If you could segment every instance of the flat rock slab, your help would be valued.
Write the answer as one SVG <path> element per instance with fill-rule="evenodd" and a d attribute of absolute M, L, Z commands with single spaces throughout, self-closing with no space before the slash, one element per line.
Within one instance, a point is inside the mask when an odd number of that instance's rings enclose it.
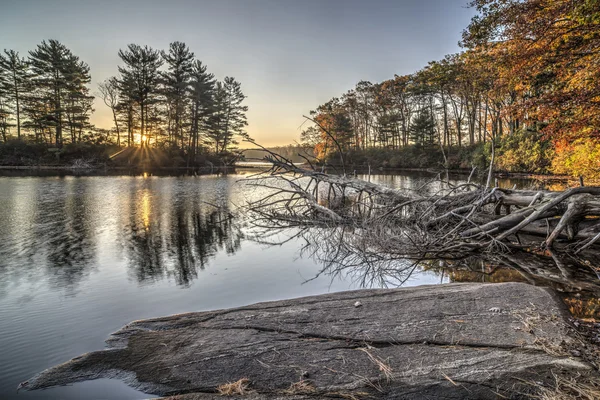
<path fill-rule="evenodd" d="M 554 382 L 553 374 L 589 375 L 594 373 L 590 365 L 577 358 L 569 357 L 567 348 L 576 344 L 564 305 L 551 290 L 519 283 L 489 284 L 468 283 L 385 290 L 361 290 L 257 304 L 234 309 L 184 314 L 130 323 L 107 339 L 108 349 L 86 354 L 43 372 L 29 381 L 28 389 L 37 389 L 97 378 L 119 378 L 148 393 L 170 395 L 182 400 L 224 398 L 215 394 L 221 384 L 248 379 L 249 398 L 280 399 L 334 398 L 445 399 L 515 397 L 534 389 L 528 382 Z"/>

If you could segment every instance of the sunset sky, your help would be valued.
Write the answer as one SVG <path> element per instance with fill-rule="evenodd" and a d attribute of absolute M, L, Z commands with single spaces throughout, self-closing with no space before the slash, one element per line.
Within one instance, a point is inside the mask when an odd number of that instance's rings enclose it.
<path fill-rule="evenodd" d="M 116 52 L 131 42 L 166 50 L 171 41 L 184 41 L 219 79 L 232 76 L 242 83 L 242 89 L 247 96 L 249 135 L 266 146 L 288 144 L 299 139 L 302 116 L 318 105 L 349 90 L 360 80 L 379 81 L 418 70 L 428 62 L 460 50 L 457 44 L 461 34 L 474 12 L 466 7 L 467 0 L 398 0 L 394 1 L 320 0 L 220 0 L 216 1 L 88 0 L 20 0 L 4 2 L 0 14 L 0 48 L 17 50 L 24 56 L 43 39 L 57 38 L 91 67 L 92 92 L 97 94 L 97 83 L 117 73 L 117 65 L 122 63 Z M 91 123 L 107 128 L 112 127 L 110 110 L 97 99 Z"/>

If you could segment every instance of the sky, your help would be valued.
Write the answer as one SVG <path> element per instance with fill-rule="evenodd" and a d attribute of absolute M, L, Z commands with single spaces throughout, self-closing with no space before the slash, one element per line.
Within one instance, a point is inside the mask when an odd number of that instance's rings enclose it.
<path fill-rule="evenodd" d="M 305 115 L 320 104 L 351 89 L 361 80 L 376 82 L 417 71 L 429 62 L 459 51 L 458 40 L 475 11 L 466 7 L 466 0 L 195 0 L 0 0 L 0 49 L 14 49 L 24 56 L 44 39 L 58 39 L 91 67 L 92 93 L 97 94 L 97 83 L 117 73 L 117 65 L 123 64 L 116 53 L 131 43 L 150 46 L 157 49 L 167 49 L 170 42 L 183 41 L 219 80 L 231 75 L 241 82 L 248 108 L 248 133 L 259 143 L 268 146 L 289 144 L 298 141 Z M 97 98 L 91 123 L 104 128 L 112 127 L 110 110 Z"/>

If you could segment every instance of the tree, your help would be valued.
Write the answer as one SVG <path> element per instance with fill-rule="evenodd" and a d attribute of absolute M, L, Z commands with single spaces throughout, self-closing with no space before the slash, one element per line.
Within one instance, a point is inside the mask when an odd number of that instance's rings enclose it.
<path fill-rule="evenodd" d="M 544 132 L 556 141 L 571 141 L 578 138 L 592 138 L 600 136 L 600 84 L 600 71 L 597 62 L 600 51 L 600 9 L 598 0 L 581 0 L 565 1 L 543 0 L 475 0 L 470 3 L 479 13 L 463 33 L 463 45 L 471 49 L 482 49 L 492 55 L 506 76 L 513 76 L 515 93 L 523 99 L 519 102 L 512 102 L 506 110 L 510 115 L 547 122 Z"/>
<path fill-rule="evenodd" d="M 146 128 L 148 124 L 148 107 L 156 103 L 156 97 L 159 92 L 159 68 L 164 64 L 159 52 L 147 46 L 143 47 L 135 44 L 129 44 L 126 50 L 119 50 L 118 54 L 125 64 L 125 66 L 119 66 L 118 70 L 121 75 L 119 80 L 120 89 L 125 93 L 125 97 L 137 103 L 140 111 L 140 144 L 143 145 L 145 139 L 148 143 Z"/>
<path fill-rule="evenodd" d="M 7 102 L 8 94 L 6 91 L 6 82 L 5 71 L 0 70 L 0 133 L 4 142 L 7 142 L 7 133 L 9 125 L 8 123 L 8 119 L 10 115 L 10 111 L 7 107 Z"/>
<path fill-rule="evenodd" d="M 116 108 L 117 114 L 121 118 L 117 119 L 126 127 L 127 133 L 127 146 L 131 146 L 134 145 L 134 131 L 138 128 L 139 117 L 136 113 L 137 102 L 136 101 L 135 83 L 132 75 L 127 75 L 115 79 L 119 92 L 119 101 Z"/>
<path fill-rule="evenodd" d="M 117 135 L 117 146 L 121 146 L 119 125 L 117 116 L 118 108 L 120 101 L 119 85 L 117 79 L 114 77 L 112 77 L 98 84 L 99 91 L 105 105 L 111 109 L 113 115 L 113 119 Z"/>
<path fill-rule="evenodd" d="M 206 131 L 209 125 L 209 118 L 215 107 L 214 102 L 215 81 L 213 73 L 207 73 L 207 67 L 197 60 L 193 63 L 190 75 L 190 81 L 188 89 L 188 95 L 191 105 L 191 110 L 190 115 L 191 119 L 190 127 L 191 147 L 190 151 L 192 159 L 195 159 L 200 141 L 200 131 Z"/>
<path fill-rule="evenodd" d="M 20 57 L 17 51 L 4 49 L 4 55 L 0 54 L 0 74 L 4 76 L 4 80 L 0 84 L 2 87 L 2 91 L 6 93 L 8 98 L 14 102 L 14 108 L 16 116 L 17 138 L 21 140 L 21 118 L 22 96 L 25 90 L 28 67 L 26 60 Z"/>
<path fill-rule="evenodd" d="M 186 94 L 190 81 L 190 76 L 192 72 L 193 66 L 194 55 L 184 43 L 180 42 L 174 42 L 170 44 L 168 53 L 163 51 L 161 54 L 167 66 L 167 71 L 162 74 L 164 85 L 163 89 L 170 112 L 168 116 L 169 120 L 169 127 L 170 139 L 175 145 L 179 141 L 182 149 L 184 146 L 183 123 L 184 117 L 184 113 L 187 109 L 186 105 L 187 99 Z"/>
<path fill-rule="evenodd" d="M 429 107 L 425 106 L 418 111 L 417 116 L 412 121 L 410 125 L 410 136 L 412 141 L 418 146 L 432 145 L 434 141 L 435 129 L 435 123 L 432 112 Z"/>
<path fill-rule="evenodd" d="M 248 138 L 247 133 L 243 130 L 247 124 L 246 115 L 248 107 L 241 104 L 246 97 L 241 90 L 241 84 L 232 77 L 225 77 L 224 82 L 217 82 L 215 92 L 214 112 L 209 119 L 210 128 L 207 134 L 209 144 L 212 144 L 217 154 L 224 152 L 231 146 L 237 144 L 236 137 Z"/>
<path fill-rule="evenodd" d="M 30 51 L 29 61 L 32 74 L 32 83 L 35 87 L 37 93 L 38 106 L 45 106 L 43 110 L 39 110 L 43 114 L 38 121 L 44 126 L 54 127 L 55 135 L 55 145 L 59 148 L 63 143 L 63 128 L 65 124 L 65 113 L 73 135 L 76 127 L 80 128 L 79 135 L 84 122 L 88 117 L 91 111 L 91 103 L 89 99 L 87 85 L 91 79 L 89 75 L 89 67 L 76 56 L 65 46 L 56 40 L 51 39 L 38 45 L 34 51 Z"/>
<path fill-rule="evenodd" d="M 89 66 L 75 57 L 70 57 L 68 65 L 68 76 L 67 90 L 65 94 L 65 115 L 67 119 L 67 124 L 71 134 L 71 143 L 82 142 L 82 133 L 84 128 L 91 128 L 89 121 L 89 115 L 93 112 L 92 108 L 94 97 L 90 95 L 90 90 L 88 86 L 91 79 L 89 72 Z"/>
<path fill-rule="evenodd" d="M 318 127 L 322 140 L 315 148 L 315 153 L 318 158 L 323 159 L 332 153 L 338 152 L 343 165 L 343 154 L 351 148 L 354 133 L 352 123 L 340 99 L 334 98 L 325 104 L 318 107 L 317 110 L 311 112 L 314 116 L 313 120 Z"/>

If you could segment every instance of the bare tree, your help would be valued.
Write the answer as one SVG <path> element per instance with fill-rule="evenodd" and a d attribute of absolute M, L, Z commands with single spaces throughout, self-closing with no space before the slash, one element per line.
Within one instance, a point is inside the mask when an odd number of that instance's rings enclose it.
<path fill-rule="evenodd" d="M 98 84 L 98 88 L 101 96 L 105 105 L 109 107 L 112 112 L 116 130 L 117 136 L 117 146 L 121 146 L 120 139 L 120 133 L 118 121 L 117 116 L 117 109 L 119 102 L 119 88 L 118 83 L 115 77 L 111 77 Z"/>

